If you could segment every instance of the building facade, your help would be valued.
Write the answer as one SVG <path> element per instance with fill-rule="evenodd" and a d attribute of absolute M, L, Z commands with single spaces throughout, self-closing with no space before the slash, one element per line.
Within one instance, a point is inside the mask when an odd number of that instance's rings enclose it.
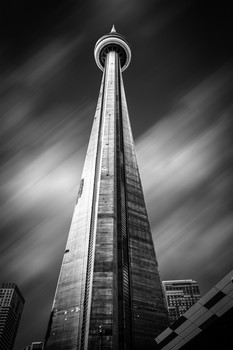
<path fill-rule="evenodd" d="M 194 304 L 200 299 L 200 292 L 199 287 L 197 282 L 191 279 L 185 280 L 179 280 L 163 281 L 162 283 L 164 290 L 167 302 L 168 309 L 170 322 L 172 324 L 184 313 Z"/>
<path fill-rule="evenodd" d="M 168 316 L 157 264 L 135 152 L 122 77 L 122 73 L 129 65 L 131 58 L 131 51 L 127 40 L 115 31 L 114 26 L 111 32 L 99 39 L 96 44 L 94 54 L 97 65 L 103 72 L 101 87 L 77 199 L 60 273 L 45 341 L 45 349 L 76 349 L 145 349 L 154 349 L 155 338 L 168 324 Z"/>
<path fill-rule="evenodd" d="M 23 310 L 24 303 L 24 299 L 19 289 L 15 283 L 2 283 L 0 290 L 0 350 L 9 350 L 13 349 L 14 344 L 17 333 L 20 320 Z"/>
<path fill-rule="evenodd" d="M 156 349 L 165 350 L 198 350 L 232 350 L 233 338 L 233 270 L 232 270 L 208 292 L 199 300 L 174 323 L 160 334 L 156 339 Z"/>

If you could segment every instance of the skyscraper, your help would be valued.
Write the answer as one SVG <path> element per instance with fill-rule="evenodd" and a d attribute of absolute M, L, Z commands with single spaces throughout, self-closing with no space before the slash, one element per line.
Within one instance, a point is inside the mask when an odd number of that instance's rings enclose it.
<path fill-rule="evenodd" d="M 95 115 L 77 199 L 54 300 L 45 342 L 45 349 L 145 349 L 154 349 L 156 336 L 168 325 L 168 316 L 160 280 L 156 258 L 135 153 L 122 77 L 122 73 L 129 65 L 131 58 L 131 51 L 127 40 L 115 31 L 113 26 L 112 31 L 98 40 L 95 47 L 94 54 L 97 65 L 103 72 L 103 76 Z"/>
<path fill-rule="evenodd" d="M 0 350 L 9 350 L 13 349 L 14 344 L 19 324 L 23 309 L 24 303 L 24 299 L 17 286 L 15 283 L 2 283 L 0 290 Z"/>
<path fill-rule="evenodd" d="M 194 304 L 200 299 L 200 294 L 199 287 L 197 282 L 191 279 L 185 280 L 179 280 L 163 281 L 162 283 L 164 288 L 167 301 L 169 316 L 170 322 L 173 323 Z"/>

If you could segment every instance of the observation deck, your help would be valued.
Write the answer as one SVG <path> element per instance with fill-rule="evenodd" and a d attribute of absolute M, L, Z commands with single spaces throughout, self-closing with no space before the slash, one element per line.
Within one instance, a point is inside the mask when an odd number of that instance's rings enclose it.
<path fill-rule="evenodd" d="M 118 53 L 120 61 L 121 67 L 121 71 L 123 71 L 129 66 L 131 59 L 131 52 L 130 47 L 125 37 L 122 35 L 116 32 L 114 25 L 113 26 L 111 32 L 101 37 L 97 42 L 95 46 L 94 53 L 95 60 L 97 65 L 102 71 L 104 70 L 105 62 L 107 54 L 111 51 L 114 51 Z"/>

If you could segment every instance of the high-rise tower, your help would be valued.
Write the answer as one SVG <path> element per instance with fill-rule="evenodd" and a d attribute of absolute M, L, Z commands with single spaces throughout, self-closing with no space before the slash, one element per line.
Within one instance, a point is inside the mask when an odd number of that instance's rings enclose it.
<path fill-rule="evenodd" d="M 13 348 L 17 333 L 25 301 L 19 289 L 15 283 L 3 283 L 0 288 L 0 350 L 12 350 Z"/>
<path fill-rule="evenodd" d="M 47 332 L 45 349 L 67 350 L 100 349 L 154 349 L 156 336 L 167 326 L 168 320 L 149 223 L 138 169 L 128 113 L 122 77 L 122 73 L 129 65 L 131 58 L 131 50 L 125 38 L 116 32 L 113 26 L 112 31 L 97 41 L 94 52 L 97 65 L 103 72 L 103 76 L 95 115 L 77 199 L 57 287 Z"/>

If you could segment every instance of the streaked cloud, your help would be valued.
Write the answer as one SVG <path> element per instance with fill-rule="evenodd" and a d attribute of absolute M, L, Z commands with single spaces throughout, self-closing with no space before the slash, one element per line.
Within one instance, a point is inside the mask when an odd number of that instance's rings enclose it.
<path fill-rule="evenodd" d="M 229 78 L 233 73 L 229 66 L 225 66 L 198 85 L 174 104 L 173 112 L 166 116 L 151 129 L 137 140 L 137 152 L 148 208 L 150 215 L 156 250 L 163 278 L 192 278 L 196 276 L 200 283 L 206 290 L 211 287 L 209 280 L 218 281 L 230 268 L 232 261 L 232 249 L 233 243 L 231 234 L 233 225 L 233 221 L 231 213 L 232 207 L 227 194 L 232 191 L 232 165 L 229 156 L 233 151 L 230 133 L 232 126 L 231 116 L 232 102 L 225 104 L 232 87 Z"/>
<path fill-rule="evenodd" d="M 1 197 L 1 239 L 0 252 L 1 280 L 18 282 L 26 300 L 25 308 L 15 348 L 19 350 L 31 342 L 43 338 L 45 331 L 70 223 L 96 102 L 101 75 L 93 60 L 93 47 L 97 39 L 115 24 L 117 30 L 128 38 L 132 47 L 133 61 L 124 76 L 134 134 L 141 135 L 137 142 L 137 150 L 162 278 L 196 278 L 204 291 L 223 276 L 232 260 L 232 220 L 230 214 L 232 210 L 232 170 L 230 164 L 232 157 L 231 125 L 232 111 L 232 68 L 225 66 L 211 75 L 213 69 L 226 59 L 230 45 L 230 15 L 225 16 L 226 7 L 212 6 L 206 9 L 194 1 L 144 1 L 112 0 L 107 2 L 101 0 L 77 3 L 60 1 L 55 10 L 52 3 L 25 4 L 9 7 L 8 14 L 4 19 L 7 30 L 6 39 L 1 52 L 5 70 L 1 72 L 1 146 L 0 150 L 2 175 L 0 191 Z M 216 26 L 224 18 L 222 25 Z M 140 134 L 151 126 L 145 134 Z"/>

